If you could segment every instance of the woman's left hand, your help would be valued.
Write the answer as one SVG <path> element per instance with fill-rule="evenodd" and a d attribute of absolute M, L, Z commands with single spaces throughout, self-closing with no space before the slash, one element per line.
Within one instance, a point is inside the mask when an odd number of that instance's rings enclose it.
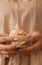
<path fill-rule="evenodd" d="M 34 52 L 40 50 L 42 47 L 42 32 L 33 32 L 29 34 L 28 34 L 26 39 L 24 40 L 26 40 L 27 39 L 29 44 L 30 43 L 32 44 L 26 48 L 22 49 L 26 52 Z M 27 41 L 25 41 L 25 42 L 26 42 Z"/>

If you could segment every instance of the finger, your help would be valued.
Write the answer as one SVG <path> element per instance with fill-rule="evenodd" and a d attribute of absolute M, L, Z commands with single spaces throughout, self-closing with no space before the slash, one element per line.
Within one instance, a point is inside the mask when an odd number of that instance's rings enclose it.
<path fill-rule="evenodd" d="M 6 33 L 4 34 L 0 34 L 0 37 L 8 36 L 8 34 Z"/>
<path fill-rule="evenodd" d="M 31 32 L 32 38 L 32 40 L 35 40 L 33 41 L 41 39 L 41 33 L 39 32 L 33 32 L 32 34 Z"/>
<path fill-rule="evenodd" d="M 6 40 L 6 38 L 4 37 L 0 37 L 0 43 L 7 41 Z"/>
<path fill-rule="evenodd" d="M 35 44 L 24 49 L 24 51 L 30 52 L 35 51 L 41 49 L 41 44 L 40 43 L 42 42 L 39 41 L 35 43 Z"/>
<path fill-rule="evenodd" d="M 13 41 L 14 40 L 14 36 L 6 36 L 5 39 L 7 41 Z"/>
<path fill-rule="evenodd" d="M 0 51 L 0 54 L 3 55 L 8 55 L 8 52 L 6 51 Z"/>
<path fill-rule="evenodd" d="M 12 50 L 10 51 L 0 51 L 0 54 L 3 55 L 12 55 L 16 54 L 17 51 Z"/>
<path fill-rule="evenodd" d="M 0 37 L 0 43 L 9 41 L 13 41 L 14 37 L 12 36 L 6 36 L 4 37 Z"/>
<path fill-rule="evenodd" d="M 12 44 L 8 45 L 0 44 L 0 50 L 11 50 L 16 49 L 16 45 Z"/>

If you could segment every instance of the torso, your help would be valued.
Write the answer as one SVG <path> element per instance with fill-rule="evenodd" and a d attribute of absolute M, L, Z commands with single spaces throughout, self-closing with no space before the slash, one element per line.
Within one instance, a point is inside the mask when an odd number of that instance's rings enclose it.
<path fill-rule="evenodd" d="M 36 24 L 36 21 L 35 21 L 35 7 L 34 7 L 35 6 L 33 2 L 30 2 L 28 3 L 27 1 L 26 3 L 16 3 L 16 2 L 15 3 L 10 3 L 10 4 L 5 2 L 2 2 L 0 3 L 0 34 L 1 32 L 4 33 L 5 32 L 5 33 L 9 33 L 11 30 L 13 30 L 16 24 L 18 23 L 19 24 L 19 28 L 24 30 L 25 32 L 32 32 L 34 29 L 35 28 L 35 31 L 36 29 L 39 29 L 40 31 L 39 26 L 37 26 L 38 25 L 38 21 L 37 24 Z M 12 62 L 14 63 L 14 65 L 19 65 L 21 63 L 21 65 L 30 65 L 29 63 L 31 62 L 31 65 L 35 65 L 35 61 L 33 62 L 32 60 L 35 60 L 35 56 L 36 58 L 42 57 L 40 56 L 41 52 L 36 54 L 36 56 L 35 53 L 33 54 L 34 56 L 31 56 L 31 58 L 30 58 L 30 55 L 26 53 L 20 53 L 20 54 L 18 54 L 14 58 L 12 57 L 11 61 L 12 60 Z M 38 59 L 36 59 L 37 62 L 36 63 L 38 65 L 38 63 L 37 63 L 38 61 L 37 61 Z M 35 28 L 35 24 L 36 24 L 36 28 Z M 42 28 L 41 26 L 40 28 Z M 17 61 L 17 59 L 19 60 Z M 11 63 L 10 65 L 12 65 Z M 33 4 L 32 4 L 33 3 Z M 42 24 L 41 25 L 42 25 Z M 38 57 L 37 57 L 38 56 Z M 40 58 L 41 59 L 41 58 Z M 32 62 L 31 61 L 32 61 Z M 15 62 L 15 63 L 14 62 Z M 41 65 L 42 65 L 42 64 Z"/>
<path fill-rule="evenodd" d="M 2 20 L 3 24 L 1 27 L 3 26 L 4 29 L 5 29 L 5 32 L 6 32 L 8 33 L 7 30 L 10 31 L 13 30 L 17 22 L 19 24 L 19 28 L 25 30 L 25 32 L 28 32 L 29 31 L 30 23 L 29 22 L 30 21 L 30 17 L 29 16 L 30 16 L 30 14 L 28 14 L 30 9 L 33 7 L 32 2 L 29 2 L 29 3 L 27 2 L 26 3 L 22 3 L 22 2 L 20 3 L 15 2 L 15 3 L 8 3 L 8 2 L 6 3 L 6 2 L 0 2 L 0 17 L 2 17 L 0 18 L 1 19 L 1 18 L 5 20 Z M 32 10 L 31 10 L 31 14 L 32 14 Z M 4 23 L 7 23 L 7 24 L 4 24 Z M 7 30 L 5 28 L 7 28 Z M 34 10 L 33 10 L 34 11 Z M 32 16 L 32 15 L 31 16 Z M 8 24 L 8 25 L 7 25 Z"/>

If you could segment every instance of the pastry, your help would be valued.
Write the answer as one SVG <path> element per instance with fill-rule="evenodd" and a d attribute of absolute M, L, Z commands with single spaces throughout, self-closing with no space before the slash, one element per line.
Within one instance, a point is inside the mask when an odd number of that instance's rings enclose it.
<path fill-rule="evenodd" d="M 18 45 L 16 46 L 19 50 L 19 48 L 25 48 L 23 47 L 27 46 L 25 40 L 24 42 L 23 38 L 26 34 L 24 31 L 17 28 L 18 29 L 13 30 L 10 34 L 10 36 L 13 35 L 14 37 L 14 41 L 20 41 L 20 44 L 16 44 Z M 23 41 L 22 42 L 22 40 L 23 40 Z"/>

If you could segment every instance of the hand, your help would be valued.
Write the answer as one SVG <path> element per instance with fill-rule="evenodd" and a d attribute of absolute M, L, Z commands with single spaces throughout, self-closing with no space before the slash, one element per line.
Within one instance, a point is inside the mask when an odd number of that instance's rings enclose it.
<path fill-rule="evenodd" d="M 13 37 L 7 36 L 4 37 L 4 36 L 0 37 L 0 53 L 1 55 L 9 55 L 9 56 L 12 56 L 12 55 L 16 54 L 17 51 L 16 50 L 14 50 L 16 47 L 17 42 L 15 42 L 13 43 L 12 39 L 13 40 Z M 6 42 L 8 42 L 6 43 Z M 7 44 L 8 43 L 8 44 Z"/>
<path fill-rule="evenodd" d="M 31 45 L 26 48 L 22 49 L 26 52 L 34 52 L 40 50 L 42 47 L 42 32 L 33 32 L 29 34 L 28 34 L 26 38 L 24 39 L 27 40 L 28 44 L 31 43 L 33 43 Z M 26 41 L 25 40 L 25 42 L 26 42 Z"/>

